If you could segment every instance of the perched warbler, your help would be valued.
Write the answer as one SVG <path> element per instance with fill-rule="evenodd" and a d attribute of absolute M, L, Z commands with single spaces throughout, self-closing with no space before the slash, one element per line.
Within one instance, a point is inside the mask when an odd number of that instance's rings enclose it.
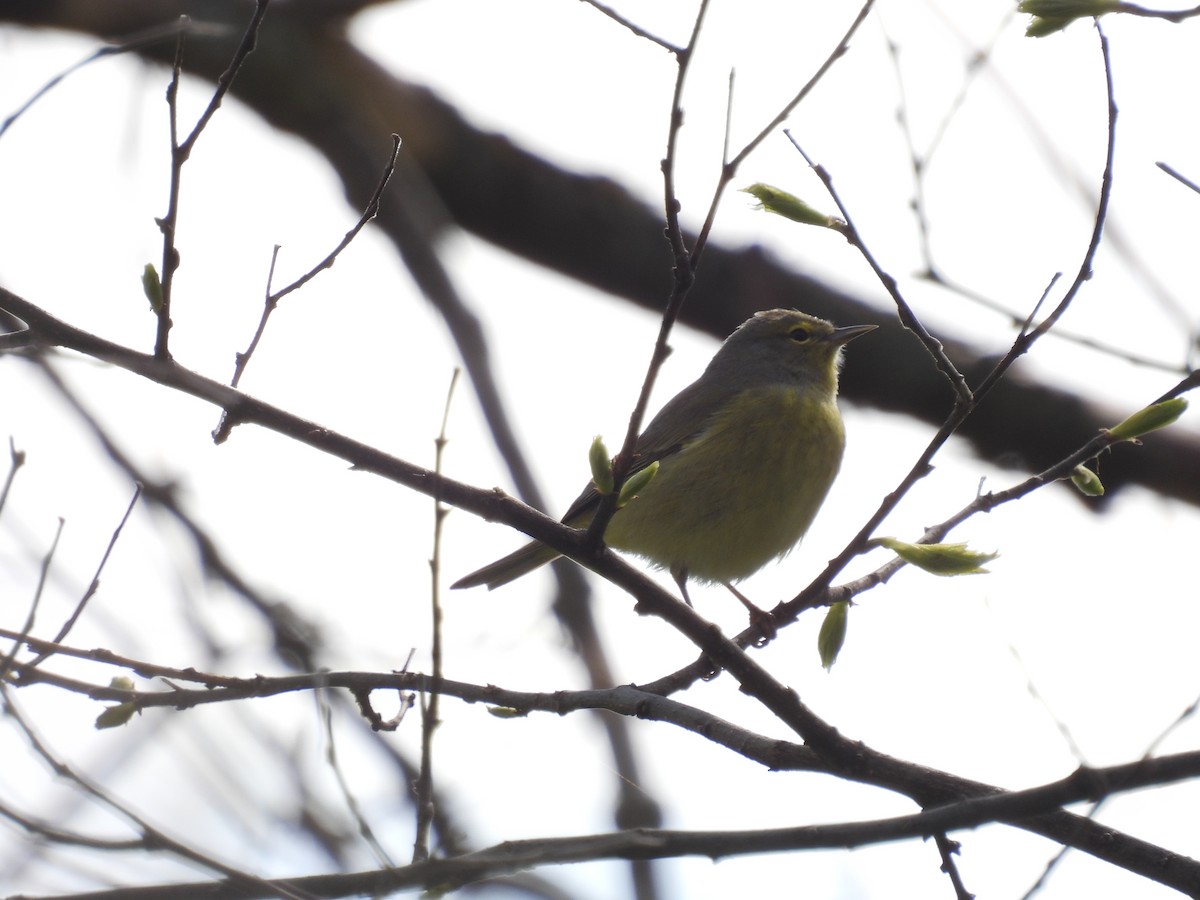
<path fill-rule="evenodd" d="M 839 469 L 844 447 L 844 430 L 836 399 L 842 346 L 877 327 L 872 325 L 835 328 L 831 323 L 793 310 L 776 309 L 756 313 L 729 336 L 700 377 L 666 404 L 638 439 L 631 474 L 658 461 L 657 475 L 631 500 L 615 512 L 603 536 L 609 546 L 634 553 L 670 571 L 687 600 L 686 579 L 731 585 L 788 553 L 807 532 Z M 452 587 L 501 586 L 560 556 L 537 541 L 457 581 Z M 587 527 L 598 505 L 601 493 L 590 483 L 561 520 L 571 527 Z"/>

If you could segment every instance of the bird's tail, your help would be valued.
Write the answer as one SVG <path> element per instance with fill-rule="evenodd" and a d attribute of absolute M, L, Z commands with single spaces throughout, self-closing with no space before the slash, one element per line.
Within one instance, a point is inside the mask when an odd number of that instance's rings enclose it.
<path fill-rule="evenodd" d="M 451 585 L 451 589 L 462 589 L 485 585 L 491 590 L 508 583 L 558 558 L 562 554 L 539 542 L 533 542 L 518 550 L 464 577 Z"/>

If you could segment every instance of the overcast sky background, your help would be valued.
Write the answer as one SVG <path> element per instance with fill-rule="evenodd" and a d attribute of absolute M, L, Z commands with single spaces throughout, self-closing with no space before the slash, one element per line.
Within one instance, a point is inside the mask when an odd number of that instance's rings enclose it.
<path fill-rule="evenodd" d="M 968 523 L 952 537 L 1001 554 L 989 575 L 941 581 L 911 570 L 859 599 L 844 652 L 830 675 L 819 667 L 812 614 L 758 656 L 840 731 L 896 756 L 1015 789 L 1063 777 L 1078 765 L 1133 761 L 1200 692 L 1195 654 L 1197 510 L 1131 489 L 1098 517 L 1061 485 Z M 1014 310 L 1028 312 L 1056 270 L 1072 275 L 1087 244 L 1104 156 L 1105 99 L 1097 36 L 1088 22 L 1035 42 L 1005 3 L 885 2 L 789 126 L 808 152 L 829 168 L 867 241 L 933 330 L 1002 350 L 1013 335 L 1003 318 L 911 276 L 921 266 L 908 150 L 895 113 L 902 96 L 918 148 L 927 145 L 962 91 L 971 54 L 992 48 L 938 149 L 925 186 L 937 262 L 952 276 Z M 430 501 L 245 426 L 224 446 L 213 447 L 214 409 L 85 360 L 63 355 L 55 366 L 149 472 L 178 479 L 182 497 L 251 580 L 323 624 L 330 668 L 397 669 L 415 645 L 414 668 L 426 668 Z M 657 205 L 674 63 L 581 3 L 556 0 L 409 0 L 359 17 L 354 36 L 398 75 L 433 86 L 474 120 L 571 169 L 613 176 Z M 64 320 L 141 349 L 151 347 L 154 326 L 138 278 L 161 251 L 154 217 L 166 210 L 166 72 L 112 58 L 69 77 L 0 140 L 0 280 Z M 282 304 L 242 385 L 248 392 L 420 464 L 429 465 L 457 352 L 387 244 L 368 228 L 332 269 Z M 1179 85 L 1196 85 L 1195 25 L 1116 19 L 1108 23 L 1120 117 L 1111 234 L 1129 242 L 1125 255 L 1107 245 L 1063 328 L 1179 366 L 1200 313 L 1194 270 L 1196 196 L 1155 168 L 1158 159 L 1200 177 L 1200 132 L 1179 103 Z M 302 273 L 331 248 L 357 217 L 320 157 L 227 102 L 186 169 L 173 344 L 179 362 L 226 381 L 258 318 L 272 244 L 283 244 L 276 285 Z M 497 368 L 533 463 L 559 512 L 586 480 L 586 448 L 596 432 L 618 445 L 658 327 L 655 319 L 462 235 L 445 242 L 446 264 L 488 325 Z M 253 765 L 262 748 L 223 739 L 222 714 L 267 720 L 326 796 L 332 796 L 317 717 L 308 698 L 255 702 L 243 710 L 144 715 L 119 732 L 94 732 L 95 704 L 29 688 L 17 697 L 62 756 L 99 777 L 155 819 L 233 863 L 278 876 L 308 872 L 312 855 L 244 815 L 203 753 L 224 756 L 244 785 L 294 791 L 282 775 Z M 0 522 L 0 586 L 7 627 L 19 627 L 59 515 L 66 520 L 38 633 L 50 636 L 83 590 L 132 492 L 27 363 L 0 360 L 0 430 L 30 456 Z M 611 763 L 599 731 L 587 716 L 500 721 L 473 706 L 447 702 L 438 742 L 441 770 L 476 843 L 610 828 Z M 837 4 L 715 3 L 688 86 L 679 191 L 689 225 L 703 218 L 719 167 L 728 70 L 737 67 L 731 145 L 753 136 L 828 54 L 854 12 Z M 280 671 L 263 652 L 260 626 L 199 572 L 179 531 L 144 508 L 136 512 L 72 641 L 182 667 L 196 660 L 188 617 L 202 619 L 224 642 L 223 672 Z M 910 813 L 907 801 L 812 776 L 772 774 L 667 726 L 634 722 L 648 785 L 665 804 L 669 828 L 740 828 Z M 840 853 L 667 862 L 672 897 L 777 896 L 780 883 L 811 897 L 949 896 L 933 846 L 912 843 Z M 548 574 L 502 590 L 447 597 L 447 677 L 546 692 L 585 685 L 546 606 Z M 934 430 L 875 410 L 848 407 L 844 470 L 812 532 L 796 552 L 743 585 L 765 607 L 797 592 L 844 545 L 908 469 Z M 743 194 L 727 195 L 713 236 L 725 245 L 755 244 L 879 303 L 880 322 L 894 313 L 864 263 L 839 236 L 761 215 Z M 1049 338 L 1018 368 L 1133 412 L 1179 379 Z M 970 502 L 978 487 L 1004 489 L 1023 475 L 986 466 L 953 442 L 881 532 L 910 540 Z M 601 585 L 596 602 L 621 682 L 651 680 L 693 659 L 692 646 Z M 986 898 L 1019 897 L 1036 879 L 1054 846 L 1008 828 L 961 834 L 966 884 Z M 7 115 L 50 77 L 96 49 L 95 41 L 7 28 L 0 32 L 0 112 Z M 1180 853 L 1200 854 L 1192 815 L 1200 793 L 1190 784 L 1110 800 L 1102 820 Z M 73 803 L 7 722 L 0 726 L 0 795 L 7 802 L 101 829 L 112 821 Z M 509 488 L 466 384 L 458 385 L 444 470 L 457 480 Z M 373 793 L 375 756 L 350 736 L 339 750 L 369 816 L 401 860 L 408 854 L 410 819 L 400 798 Z M 1074 853 L 1041 896 L 1167 897 L 1171 892 Z M 518 545 L 510 531 L 454 512 L 446 527 L 443 568 L 452 578 Z M 775 183 L 831 210 L 818 182 L 782 135 L 769 138 L 736 183 Z M 767 733 L 788 736 L 723 677 L 680 698 Z M 695 378 L 717 345 L 680 328 L 652 407 Z M 16 841 L 0 857 L 17 890 L 60 890 L 79 882 L 34 864 Z M 629 1 L 619 8 L 641 25 L 683 43 L 692 20 L 674 4 Z M 621 865 L 550 870 L 581 897 L 609 898 L 625 884 Z M 722 590 L 696 590 L 697 608 L 731 633 L 744 617 Z M 1195 749 L 1200 731 L 1189 721 L 1161 749 Z M 209 87 L 192 81 L 184 95 L 191 119 L 207 100 Z M 130 862 L 149 877 L 188 877 L 185 869 Z M 620 335 L 620 354 L 597 354 L 596 334 Z M 413 751 L 420 737 L 414 720 L 393 739 Z M 849 569 L 858 575 L 886 561 L 880 550 Z M 846 366 L 870 349 L 868 338 L 849 347 Z M 1177 306 L 1158 301 L 1148 271 Z"/>

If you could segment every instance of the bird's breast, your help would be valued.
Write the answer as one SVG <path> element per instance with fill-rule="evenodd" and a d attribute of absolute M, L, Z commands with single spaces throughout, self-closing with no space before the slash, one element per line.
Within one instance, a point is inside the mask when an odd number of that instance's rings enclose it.
<path fill-rule="evenodd" d="M 665 567 L 685 567 L 694 579 L 729 582 L 746 577 L 772 559 L 786 554 L 807 531 L 839 468 L 844 442 L 842 423 L 833 396 L 821 391 L 776 386 L 742 391 L 678 452 L 661 460 L 659 472 L 646 489 L 615 516 L 605 536 L 611 545 L 640 554 Z"/>

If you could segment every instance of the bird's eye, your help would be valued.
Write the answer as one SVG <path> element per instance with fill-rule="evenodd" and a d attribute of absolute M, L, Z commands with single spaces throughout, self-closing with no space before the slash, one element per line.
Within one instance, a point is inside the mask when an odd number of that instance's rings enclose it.
<path fill-rule="evenodd" d="M 807 328 L 801 326 L 796 328 L 795 328 L 789 332 L 789 337 L 797 343 L 805 343 L 810 340 L 811 335 Z"/>

